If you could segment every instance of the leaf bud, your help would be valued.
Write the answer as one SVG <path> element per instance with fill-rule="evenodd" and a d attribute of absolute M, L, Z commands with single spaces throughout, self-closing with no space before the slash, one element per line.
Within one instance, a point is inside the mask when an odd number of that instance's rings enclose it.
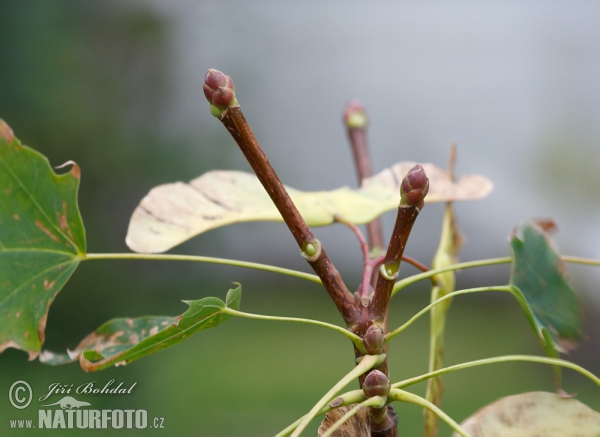
<path fill-rule="evenodd" d="M 377 325 L 373 324 L 367 330 L 362 340 L 366 350 L 369 354 L 374 355 L 381 353 L 383 349 L 384 343 L 384 338 L 383 334 L 381 330 Z"/>
<path fill-rule="evenodd" d="M 401 201 L 401 205 L 408 205 L 415 206 L 420 209 L 422 209 L 424 205 L 424 201 L 429 189 L 429 180 L 422 166 L 416 163 L 402 180 L 400 187 Z"/>
<path fill-rule="evenodd" d="M 388 377 L 382 372 L 378 370 L 372 370 L 366 377 L 363 383 L 363 393 L 369 398 L 376 396 L 386 397 L 391 389 L 391 384 Z"/>
<path fill-rule="evenodd" d="M 209 69 L 206 74 L 203 89 L 206 98 L 211 104 L 211 113 L 219 118 L 226 108 L 237 103 L 235 96 L 235 87 L 231 78 L 220 71 L 213 69 Z"/>
<path fill-rule="evenodd" d="M 356 100 L 352 100 L 345 106 L 343 114 L 343 118 L 344 122 L 349 129 L 365 129 L 367 126 L 369 121 L 364 107 L 360 101 Z"/>

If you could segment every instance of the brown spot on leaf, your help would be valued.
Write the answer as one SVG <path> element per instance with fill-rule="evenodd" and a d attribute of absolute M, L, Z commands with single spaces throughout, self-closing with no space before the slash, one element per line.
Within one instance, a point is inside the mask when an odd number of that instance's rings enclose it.
<path fill-rule="evenodd" d="M 81 176 L 81 173 L 80 168 L 77 164 L 73 163 L 74 164 L 70 172 L 76 179 L 80 180 Z"/>
<path fill-rule="evenodd" d="M 342 397 L 337 397 L 339 398 L 336 398 L 330 403 L 330 407 L 333 408 L 335 408 L 340 406 L 343 404 L 344 400 Z"/>
<path fill-rule="evenodd" d="M 50 290 L 48 289 L 52 288 L 56 281 L 57 280 L 49 281 L 47 280 L 49 279 L 45 279 L 44 282 L 44 286 L 45 290 Z"/>
<path fill-rule="evenodd" d="M 547 218 L 538 218 L 531 221 L 540 228 L 546 233 L 552 233 L 557 231 L 558 227 L 555 222 L 551 219 Z"/>
<path fill-rule="evenodd" d="M 19 318 L 21 314 L 20 312 L 17 312 L 15 316 L 17 317 L 15 318 Z"/>
<path fill-rule="evenodd" d="M 27 330 L 24 334 L 24 337 L 27 338 L 29 337 L 29 333 Z"/>
<path fill-rule="evenodd" d="M 60 169 L 65 167 L 69 165 L 73 166 L 70 171 L 70 174 L 75 177 L 75 178 L 80 179 L 81 173 L 80 168 L 74 161 L 70 160 L 59 166 L 55 167 L 56 169 Z"/>
<path fill-rule="evenodd" d="M 129 336 L 128 341 L 131 344 L 135 344 L 139 343 L 140 340 L 138 335 L 134 333 Z"/>
<path fill-rule="evenodd" d="M 16 220 L 20 220 L 20 216 L 17 214 L 13 214 L 13 218 Z"/>
<path fill-rule="evenodd" d="M 134 327 L 134 323 L 133 319 L 129 318 L 128 319 L 127 317 L 126 322 L 128 326 L 133 328 Z"/>
<path fill-rule="evenodd" d="M 149 335 L 152 336 L 158 333 L 159 331 L 159 327 L 157 326 L 155 326 L 149 330 Z"/>
<path fill-rule="evenodd" d="M 128 363 L 124 360 L 120 361 L 116 363 L 115 362 L 115 367 L 125 366 Z"/>
<path fill-rule="evenodd" d="M 67 230 L 68 228 L 67 216 L 66 211 L 66 204 L 67 203 L 63 202 L 63 214 L 58 214 L 58 219 L 61 231 L 62 230 Z"/>
<path fill-rule="evenodd" d="M 57 242 L 60 242 L 57 236 L 56 236 L 48 229 L 38 220 L 35 221 L 36 226 L 52 239 Z"/>
<path fill-rule="evenodd" d="M 40 341 L 40 345 L 44 345 L 43 344 L 45 340 L 45 329 L 47 321 L 48 313 L 48 311 L 51 301 L 49 301 L 47 306 L 48 308 L 47 310 L 40 320 L 38 326 L 38 336 Z M 37 357 L 37 352 L 36 355 Z"/>
<path fill-rule="evenodd" d="M 14 139 L 14 134 L 12 130 L 5 121 L 0 119 L 0 136 L 4 138 L 7 142 L 12 142 Z"/>

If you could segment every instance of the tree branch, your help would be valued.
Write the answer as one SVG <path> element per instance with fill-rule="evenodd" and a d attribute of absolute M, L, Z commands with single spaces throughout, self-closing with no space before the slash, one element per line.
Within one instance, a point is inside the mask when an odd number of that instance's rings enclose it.
<path fill-rule="evenodd" d="M 301 252 L 321 280 L 325 288 L 333 300 L 338 310 L 348 325 L 354 324 L 359 314 L 354 299 L 321 244 L 316 238 L 298 211 L 268 160 L 249 126 L 235 97 L 235 89 L 232 80 L 220 71 L 210 69 L 205 77 L 204 92 L 211 105 L 211 113 L 221 121 L 237 143 L 256 175 L 280 213 L 300 248 Z"/>

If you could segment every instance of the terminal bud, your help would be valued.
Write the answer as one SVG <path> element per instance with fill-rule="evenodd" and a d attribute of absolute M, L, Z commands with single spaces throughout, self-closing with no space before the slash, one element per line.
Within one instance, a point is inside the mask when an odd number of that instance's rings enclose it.
<path fill-rule="evenodd" d="M 206 74 L 203 89 L 205 96 L 211 105 L 211 113 L 219 118 L 228 106 L 237 104 L 237 101 L 235 97 L 235 87 L 231 78 L 220 71 L 215 69 L 209 69 Z"/>
<path fill-rule="evenodd" d="M 401 201 L 401 205 L 406 205 L 415 206 L 420 209 L 422 209 L 424 205 L 424 201 L 429 189 L 429 180 L 422 166 L 416 163 L 402 180 L 400 187 Z"/>
<path fill-rule="evenodd" d="M 343 118 L 344 122 L 349 129 L 365 129 L 368 124 L 368 119 L 365 108 L 361 102 L 357 100 L 352 100 L 345 106 L 343 114 Z"/>

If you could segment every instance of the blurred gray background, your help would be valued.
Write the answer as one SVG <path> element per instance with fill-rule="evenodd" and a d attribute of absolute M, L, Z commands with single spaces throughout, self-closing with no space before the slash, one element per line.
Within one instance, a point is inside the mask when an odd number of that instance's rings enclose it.
<path fill-rule="evenodd" d="M 306 191 L 357 185 L 341 116 L 343 105 L 352 98 L 362 99 L 371 119 L 369 135 L 375 172 L 404 159 L 446 166 L 450 143 L 458 143 L 457 173 L 480 173 L 494 180 L 496 190 L 483 201 L 455 204 L 459 224 L 467 240 L 461 260 L 508 256 L 508 234 L 514 226 L 532 217 L 554 218 L 560 231 L 555 237 L 562 253 L 600 259 L 600 69 L 600 3 L 592 1 L 329 2 L 253 1 L 0 1 L 0 113 L 22 141 L 47 155 L 54 166 L 73 158 L 82 168 L 80 202 L 90 252 L 123 252 L 128 220 L 137 203 L 153 186 L 178 180 L 186 181 L 212 169 L 250 170 L 239 150 L 220 123 L 210 115 L 201 87 L 206 68 L 218 68 L 234 78 L 239 101 L 260 143 L 285 184 Z M 168 416 L 169 432 L 199 430 L 200 435 L 236 435 L 237 424 L 245 435 L 271 435 L 305 412 L 351 364 L 351 348 L 308 328 L 235 322 L 127 367 L 87 376 L 75 365 L 55 369 L 25 361 L 25 354 L 10 349 L 0 357 L 0 390 L 20 377 L 45 385 L 55 381 L 123 378 L 140 381 L 135 405 Z M 83 264 L 57 298 L 49 316 L 46 346 L 51 349 L 73 348 L 79 340 L 109 318 L 153 313 L 174 315 L 186 310 L 179 300 L 213 295 L 223 297 L 232 280 L 242 282 L 245 292 L 242 309 L 264 313 L 320 317 L 339 324 L 339 317 L 320 289 L 273 275 L 223 267 L 109 261 Z M 518 306 L 507 297 L 490 295 L 457 299 L 449 320 L 447 363 L 506 353 L 542 353 Z M 171 251 L 234 258 L 307 270 L 290 235 L 282 224 L 250 223 L 211 231 Z M 552 390 L 548 369 L 523 364 L 502 375 L 497 368 L 447 378 L 446 407 L 460 419 L 499 396 L 527 390 Z M 600 374 L 599 269 L 569 265 L 571 278 L 584 304 L 588 340 L 570 358 Z M 316 231 L 351 289 L 357 287 L 361 269 L 360 251 L 353 235 L 339 225 Z M 428 264 L 437 246 L 443 206 L 429 204 L 419 217 L 406 253 Z M 411 376 L 426 369 L 427 322 L 422 320 L 399 346 L 396 376 Z M 459 287 L 507 283 L 508 266 L 459 273 Z M 427 303 L 427 290 L 416 287 L 397 297 L 398 323 Z M 565 390 L 582 393 L 582 400 L 599 410 L 597 387 L 569 373 Z M 418 408 L 398 412 L 412 436 L 422 427 Z M 264 356 L 249 364 L 248 355 L 259 350 Z M 383 217 L 388 237 L 394 216 Z M 239 394 L 232 402 L 228 389 Z"/>

